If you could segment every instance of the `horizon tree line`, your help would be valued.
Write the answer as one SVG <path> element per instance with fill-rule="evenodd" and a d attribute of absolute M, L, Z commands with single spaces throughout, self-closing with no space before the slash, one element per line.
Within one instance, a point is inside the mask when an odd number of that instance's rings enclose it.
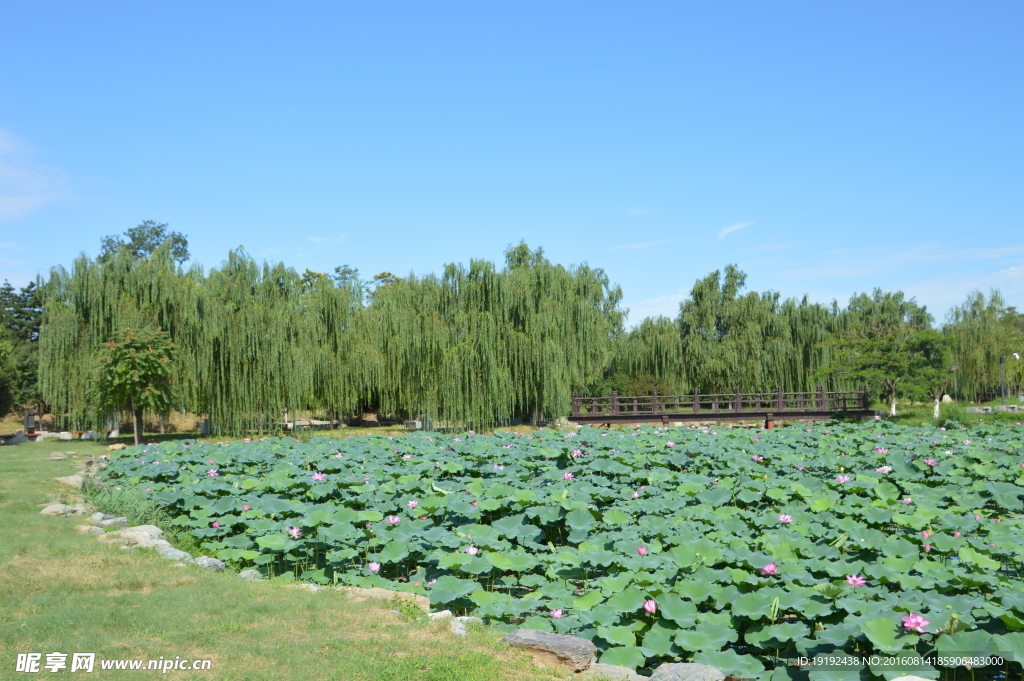
<path fill-rule="evenodd" d="M 599 268 L 557 265 L 523 243 L 508 248 L 502 268 L 484 259 L 446 266 L 440 274 L 397 276 L 384 271 L 368 282 L 346 264 L 329 274 L 258 262 L 239 248 L 219 267 L 183 266 L 188 256 L 186 237 L 149 220 L 120 238 L 106 237 L 100 257 L 79 256 L 69 271 L 57 266 L 33 288 L 38 320 L 35 344 L 39 369 L 34 391 L 53 413 L 78 429 L 105 427 L 112 406 L 101 400 L 100 348 L 125 329 L 165 332 L 173 348 L 166 408 L 208 415 L 219 432 L 272 431 L 284 412 L 310 411 L 337 419 L 370 411 L 401 417 L 419 416 L 482 427 L 520 418 L 531 421 L 569 415 L 570 393 L 675 394 L 725 392 L 796 391 L 856 389 L 864 385 L 894 406 L 897 397 L 938 401 L 955 378 L 959 396 L 974 400 L 999 383 L 999 357 L 1021 351 L 1024 339 L 1023 318 L 998 295 L 973 292 L 937 329 L 927 310 L 898 291 L 855 294 L 845 308 L 745 290 L 746 275 L 732 264 L 697 281 L 675 317 L 648 318 L 626 331 L 621 289 Z M 0 363 L 17 323 L 24 325 L 24 304 L 8 291 L 0 303 L 7 340 L 0 341 Z M 1020 363 L 1010 362 L 1009 382 L 1020 389 Z"/>

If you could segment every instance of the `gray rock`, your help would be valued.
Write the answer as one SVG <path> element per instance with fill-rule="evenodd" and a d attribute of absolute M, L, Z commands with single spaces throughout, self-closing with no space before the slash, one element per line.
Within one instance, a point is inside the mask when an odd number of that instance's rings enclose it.
<path fill-rule="evenodd" d="M 125 517 L 115 517 L 102 520 L 96 523 L 99 527 L 105 528 L 120 527 L 127 527 L 128 523 L 128 519 Z"/>
<path fill-rule="evenodd" d="M 126 533 L 144 533 L 155 539 L 162 537 L 163 532 L 159 527 L 152 525 L 140 525 L 127 528 L 121 532 Z"/>
<path fill-rule="evenodd" d="M 529 629 L 520 629 L 501 638 L 503 642 L 528 650 L 538 662 L 549 666 L 568 665 L 577 673 L 588 668 L 593 660 L 596 648 L 592 642 L 582 638 Z"/>
<path fill-rule="evenodd" d="M 107 520 L 115 518 L 115 516 L 107 514 L 96 512 L 98 513 L 93 513 L 90 517 L 91 520 L 98 522 L 98 521 Z"/>
<path fill-rule="evenodd" d="M 54 451 L 49 456 L 44 458 L 43 460 L 50 461 L 62 461 L 67 459 L 67 456 L 62 452 L 58 452 Z"/>
<path fill-rule="evenodd" d="M 195 559 L 195 564 L 202 568 L 219 572 L 223 572 L 226 566 L 225 563 L 215 558 L 205 556 L 201 556 Z"/>
<path fill-rule="evenodd" d="M 61 483 L 81 490 L 83 486 L 83 477 L 80 475 L 68 476 L 55 478 L 55 480 Z"/>
<path fill-rule="evenodd" d="M 447 618 L 451 618 L 454 614 L 449 610 L 443 610 L 438 612 L 430 613 L 427 616 L 432 620 L 437 620 Z"/>
<path fill-rule="evenodd" d="M 157 554 L 166 559 L 180 561 L 186 563 L 194 563 L 192 556 L 186 552 L 172 547 L 168 544 L 165 546 L 158 546 L 154 547 Z"/>
<path fill-rule="evenodd" d="M 40 514 L 51 516 L 64 516 L 72 514 L 74 510 L 73 506 L 68 506 L 64 504 L 51 504 L 40 511 Z"/>
<path fill-rule="evenodd" d="M 450 622 L 450 630 L 452 634 L 459 636 L 465 636 L 468 632 L 467 627 L 472 624 L 483 624 L 483 620 L 481 618 L 470 616 L 462 616 L 458 617 L 453 617 Z"/>
<path fill-rule="evenodd" d="M 667 663 L 659 666 L 651 677 L 651 681 L 723 681 L 726 676 L 721 670 L 709 665 L 693 663 Z"/>
<path fill-rule="evenodd" d="M 78 503 L 73 505 L 73 515 L 78 516 L 86 516 L 91 514 L 96 509 L 92 505 L 84 503 Z"/>
<path fill-rule="evenodd" d="M 239 578 L 247 580 L 258 580 L 262 579 L 262 574 L 258 570 L 254 569 L 248 569 L 239 573 L 238 576 Z"/>
<path fill-rule="evenodd" d="M 75 527 L 77 531 L 82 534 L 102 534 L 103 532 L 102 528 L 90 525 L 79 525 Z"/>
<path fill-rule="evenodd" d="M 581 678 L 591 681 L 647 681 L 641 675 L 637 674 L 634 670 L 624 667 L 613 665 L 594 663 L 582 673 Z"/>

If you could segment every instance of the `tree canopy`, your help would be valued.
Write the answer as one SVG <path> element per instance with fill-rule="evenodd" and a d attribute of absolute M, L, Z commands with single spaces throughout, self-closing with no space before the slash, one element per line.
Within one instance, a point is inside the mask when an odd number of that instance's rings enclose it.
<path fill-rule="evenodd" d="M 376 412 L 396 418 L 424 416 L 451 423 L 480 426 L 569 415 L 571 392 L 594 394 L 640 390 L 663 393 L 789 391 L 857 389 L 867 384 L 878 396 L 923 398 L 942 390 L 949 362 L 961 362 L 960 384 L 975 392 L 992 387 L 999 351 L 1024 346 L 1024 323 L 998 296 L 973 298 L 941 329 L 934 328 L 927 310 L 897 291 L 854 295 L 845 308 L 745 290 L 746 275 L 733 264 L 696 281 L 674 318 L 649 318 L 627 331 L 621 291 L 603 271 L 585 264 L 563 267 L 524 243 L 510 246 L 501 265 L 481 260 L 446 265 L 439 274 L 397 276 L 383 272 L 367 284 L 354 268 L 341 264 L 330 274 L 258 262 L 239 248 L 213 270 L 182 266 L 171 239 L 165 238 L 150 253 L 124 246 L 96 259 L 80 256 L 69 271 L 55 267 L 45 285 L 38 386 L 62 419 L 101 426 L 108 417 L 90 397 L 94 388 L 88 370 L 94 350 L 124 328 L 163 329 L 177 350 L 169 361 L 174 382 L 167 397 L 174 408 L 208 415 L 216 432 L 269 431 L 288 413 L 306 409 L 334 419 Z"/>

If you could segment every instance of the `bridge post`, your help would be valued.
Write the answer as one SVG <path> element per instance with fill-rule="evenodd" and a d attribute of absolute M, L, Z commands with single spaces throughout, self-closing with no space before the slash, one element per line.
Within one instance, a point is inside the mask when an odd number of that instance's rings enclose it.
<path fill-rule="evenodd" d="M 818 404 L 818 410 L 823 412 L 826 408 L 826 404 L 824 388 L 820 385 L 818 388 L 818 396 L 817 400 Z"/>
<path fill-rule="evenodd" d="M 572 412 L 571 412 L 573 416 L 580 416 L 580 408 L 579 393 L 573 390 L 572 395 Z"/>
<path fill-rule="evenodd" d="M 613 417 L 619 415 L 619 400 L 617 391 L 612 391 L 612 401 L 611 408 Z"/>
<path fill-rule="evenodd" d="M 775 405 L 776 411 L 780 412 L 784 411 L 783 406 L 782 390 L 781 386 L 776 388 Z"/>
<path fill-rule="evenodd" d="M 741 403 L 740 392 L 737 387 L 734 391 L 734 402 L 733 409 L 737 412 L 741 411 Z"/>
<path fill-rule="evenodd" d="M 658 393 L 655 389 L 652 393 L 651 409 L 652 415 L 656 415 L 659 411 L 658 404 Z"/>
<path fill-rule="evenodd" d="M 698 413 L 700 409 L 699 400 L 699 394 L 698 390 L 695 390 L 693 396 L 693 407 L 694 413 Z"/>

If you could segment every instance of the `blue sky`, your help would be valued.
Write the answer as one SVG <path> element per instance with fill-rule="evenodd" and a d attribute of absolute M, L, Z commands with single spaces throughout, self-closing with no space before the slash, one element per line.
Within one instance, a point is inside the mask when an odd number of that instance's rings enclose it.
<path fill-rule="evenodd" d="M 58 3 L 37 0 L 7 2 L 0 23 L 0 276 L 19 286 L 82 253 L 98 254 L 101 239 L 151 218 L 187 235 L 194 261 L 215 268 L 239 245 L 256 257 L 326 272 L 345 262 L 365 275 L 439 272 L 446 262 L 501 261 L 504 248 L 523 239 L 558 263 L 600 266 L 624 291 L 631 324 L 650 314 L 674 315 L 695 280 L 732 262 L 747 272 L 750 289 L 844 304 L 854 292 L 901 289 L 928 307 L 939 321 L 973 289 L 999 288 L 1010 303 L 1024 308 L 1023 40 L 1024 4 L 1017 2 L 701 3 L 607 2 L 147 3 L 130 2 Z"/>

